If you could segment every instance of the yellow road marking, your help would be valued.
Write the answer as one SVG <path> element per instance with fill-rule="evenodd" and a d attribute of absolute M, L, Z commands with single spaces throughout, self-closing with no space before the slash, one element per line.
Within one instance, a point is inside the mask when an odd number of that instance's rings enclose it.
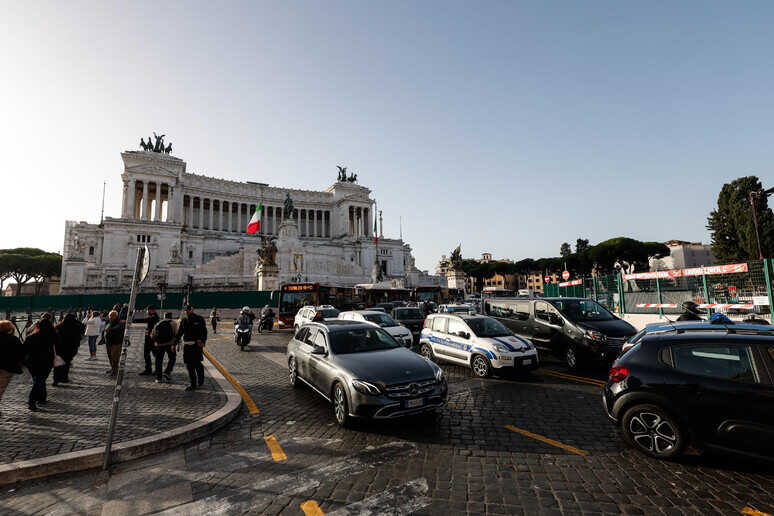
<path fill-rule="evenodd" d="M 741 510 L 742 515 L 743 514 L 744 514 L 752 516 L 772 516 L 771 514 L 762 512 L 754 509 L 750 507 L 746 507 Z"/>
<path fill-rule="evenodd" d="M 234 387 L 240 394 L 251 415 L 259 414 L 259 411 L 255 403 L 246 391 L 232 375 L 205 349 L 203 349 L 203 353 L 210 361 L 224 376 Z"/>
<path fill-rule="evenodd" d="M 588 452 L 559 442 L 543 436 L 509 425 L 504 427 L 512 431 L 540 441 L 576 454 L 583 456 L 588 455 Z"/>
<path fill-rule="evenodd" d="M 607 383 L 605 381 L 593 378 L 585 377 L 578 376 L 565 373 L 558 372 L 545 369 L 539 369 L 538 371 L 542 374 L 544 374 L 560 378 L 598 386 L 603 386 Z"/>
<path fill-rule="evenodd" d="M 288 459 L 274 435 L 268 435 L 264 439 L 271 452 L 272 456 L 275 461 L 282 461 Z"/>
<path fill-rule="evenodd" d="M 317 503 L 313 500 L 309 500 L 301 504 L 301 508 L 303 512 L 304 512 L 306 516 L 324 516 L 324 513 Z"/>

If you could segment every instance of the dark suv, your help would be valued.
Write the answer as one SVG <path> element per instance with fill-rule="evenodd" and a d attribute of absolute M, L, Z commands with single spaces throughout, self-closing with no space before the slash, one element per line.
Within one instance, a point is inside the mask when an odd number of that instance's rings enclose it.
<path fill-rule="evenodd" d="M 536 347 L 549 351 L 561 358 L 570 369 L 576 369 L 589 362 L 595 361 L 610 364 L 620 353 L 623 343 L 637 332 L 635 328 L 625 321 L 621 320 L 601 305 L 591 299 L 581 298 L 543 298 L 539 299 L 497 298 L 484 301 L 484 313 L 498 320 L 516 334 L 530 339 Z"/>
<path fill-rule="evenodd" d="M 392 318 L 410 330 L 414 338 L 413 342 L 415 346 L 419 340 L 419 335 L 422 329 L 425 317 L 424 314 L 420 308 L 412 307 L 395 307 L 391 311 Z"/>
<path fill-rule="evenodd" d="M 686 323 L 675 323 L 661 331 L 651 332 L 613 363 L 603 394 L 604 408 L 610 419 L 619 426 L 626 441 L 641 452 L 657 458 L 671 458 L 679 455 L 689 441 L 701 447 L 727 449 L 758 456 L 774 456 L 774 327 L 744 323 L 727 325 Z"/>

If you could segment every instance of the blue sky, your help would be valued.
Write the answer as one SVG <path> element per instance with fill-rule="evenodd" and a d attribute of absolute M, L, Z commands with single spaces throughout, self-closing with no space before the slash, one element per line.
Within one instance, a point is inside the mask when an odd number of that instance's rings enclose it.
<path fill-rule="evenodd" d="M 58 2 L 5 4 L 0 19 L 0 107 L 4 120 L 0 127 L 4 189 L 0 248 L 23 245 L 61 251 L 65 219 L 98 221 L 103 180 L 107 181 L 106 216 L 120 215 L 120 151 L 137 147 L 140 136 L 163 132 L 192 172 L 295 188 L 324 189 L 335 179 L 337 164 L 348 166 L 373 193 L 383 211 L 386 236 L 397 237 L 399 216 L 420 268 L 430 268 L 460 242 L 465 257 L 487 252 L 514 259 L 557 255 L 561 243 L 582 236 L 595 242 L 622 235 L 648 240 L 708 240 L 705 222 L 723 183 L 753 172 L 772 187 L 774 43 L 774 4 L 767 2 L 423 2 L 282 2 L 212 3 L 199 2 L 136 2 L 118 7 L 110 3 Z"/>

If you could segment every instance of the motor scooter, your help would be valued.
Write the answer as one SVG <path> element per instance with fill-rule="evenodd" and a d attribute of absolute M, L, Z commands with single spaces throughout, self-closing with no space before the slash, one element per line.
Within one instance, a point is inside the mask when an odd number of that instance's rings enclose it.
<path fill-rule="evenodd" d="M 273 316 L 274 316 L 273 312 L 268 311 L 264 311 L 261 315 L 259 321 L 258 328 L 258 332 L 261 333 L 265 330 L 271 332 L 273 325 L 274 320 Z"/>
<path fill-rule="evenodd" d="M 234 332 L 235 343 L 239 346 L 241 351 L 244 351 L 245 346 L 246 346 L 250 343 L 252 331 L 252 324 L 245 327 L 240 327 L 239 323 L 235 323 Z"/>

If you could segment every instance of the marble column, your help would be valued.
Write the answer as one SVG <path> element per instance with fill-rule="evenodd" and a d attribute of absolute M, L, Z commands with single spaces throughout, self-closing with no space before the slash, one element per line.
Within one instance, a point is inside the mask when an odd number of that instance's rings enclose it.
<path fill-rule="evenodd" d="M 198 223 L 198 229 L 202 230 L 203 226 L 203 222 L 204 220 L 203 216 L 204 212 L 203 208 L 204 200 L 203 198 L 199 197 L 199 202 Z"/>
<path fill-rule="evenodd" d="M 171 184 L 167 184 L 167 213 L 166 222 L 174 222 L 176 218 L 175 210 L 175 206 L 173 192 L 173 188 Z"/>
<path fill-rule="evenodd" d="M 228 227 L 227 232 L 231 232 L 232 230 L 232 226 L 233 214 L 232 216 L 233 208 L 233 203 L 230 201 L 228 201 Z"/>
<path fill-rule="evenodd" d="M 187 223 L 188 229 L 193 228 L 194 215 L 194 211 L 193 204 L 194 199 L 192 195 L 188 195 L 189 201 L 189 205 L 188 210 L 189 214 Z"/>
<path fill-rule="evenodd" d="M 129 185 L 129 180 L 123 180 L 123 192 L 122 199 L 121 218 L 127 218 L 128 207 Z"/>
<path fill-rule="evenodd" d="M 214 229 L 213 225 L 214 203 L 214 199 L 210 198 L 209 201 L 209 223 L 208 227 L 209 231 Z"/>
<path fill-rule="evenodd" d="M 140 216 L 141 220 L 147 220 L 148 218 L 149 210 L 147 205 L 148 193 L 148 182 L 143 180 L 143 187 L 141 203 L 141 212 Z"/>
<path fill-rule="evenodd" d="M 161 215 L 161 186 L 162 182 L 155 182 L 156 192 L 154 197 L 156 202 L 155 209 L 154 221 L 160 221 Z"/>
<path fill-rule="evenodd" d="M 131 180 L 129 184 L 129 204 L 127 212 L 127 218 L 134 219 L 136 218 L 136 200 L 137 196 L 136 187 L 136 180 Z"/>
<path fill-rule="evenodd" d="M 242 203 L 238 201 L 237 206 L 237 233 L 241 233 L 242 231 Z"/>

